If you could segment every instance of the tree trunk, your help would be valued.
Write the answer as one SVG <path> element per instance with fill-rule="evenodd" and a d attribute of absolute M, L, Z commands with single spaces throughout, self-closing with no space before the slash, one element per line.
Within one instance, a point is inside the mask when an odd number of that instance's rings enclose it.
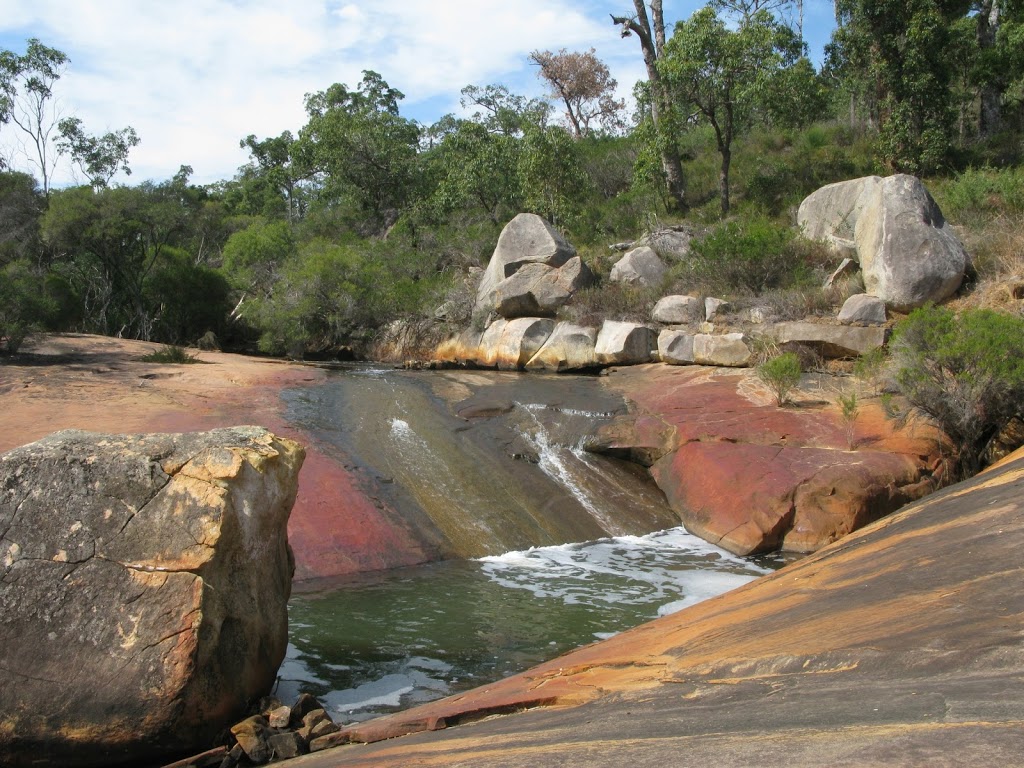
<path fill-rule="evenodd" d="M 730 209 L 729 180 L 729 176 L 731 160 L 731 148 L 724 148 L 720 150 L 721 156 L 720 176 L 719 181 L 722 218 L 727 217 Z"/>
<path fill-rule="evenodd" d="M 637 15 L 632 18 L 612 16 L 613 23 L 622 26 L 624 37 L 633 32 L 639 39 L 651 89 L 652 101 L 651 105 L 652 119 L 659 138 L 659 146 L 662 169 L 665 176 L 667 189 L 674 208 L 679 212 L 684 212 L 688 209 L 685 200 L 685 178 L 679 153 L 673 138 L 670 134 L 671 129 L 666 116 L 671 113 L 672 106 L 671 97 L 661 79 L 657 64 L 665 44 L 665 33 L 662 0 L 651 0 L 650 4 L 654 23 L 652 28 L 643 0 L 633 0 Z"/>
<path fill-rule="evenodd" d="M 1001 93 L 997 83 L 986 82 L 981 84 L 980 92 L 979 135 L 983 138 L 991 137 L 999 130 L 1002 120 Z M 979 50 L 983 53 L 994 46 L 1000 23 L 1001 9 L 1001 0 L 982 0 L 977 16 L 977 42 Z"/>

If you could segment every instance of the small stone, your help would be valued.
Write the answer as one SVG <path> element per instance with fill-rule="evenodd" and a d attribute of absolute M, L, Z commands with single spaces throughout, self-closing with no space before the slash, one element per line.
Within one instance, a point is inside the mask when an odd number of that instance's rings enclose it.
<path fill-rule="evenodd" d="M 333 722 L 325 709 L 321 708 L 309 712 L 304 716 L 303 721 L 304 726 L 312 727 L 325 720 L 331 722 Z"/>
<path fill-rule="evenodd" d="M 708 322 L 713 321 L 719 312 L 723 312 L 728 306 L 728 302 L 719 298 L 707 297 L 705 300 L 705 318 Z"/>
<path fill-rule="evenodd" d="M 866 294 L 858 294 L 850 297 L 846 300 L 838 316 L 838 322 L 852 324 L 858 323 L 869 324 L 884 324 L 886 320 L 886 305 L 882 299 Z"/>
<path fill-rule="evenodd" d="M 334 733 L 340 730 L 338 726 L 329 719 L 324 719 L 315 724 L 310 730 L 310 741 L 329 734 Z"/>
<path fill-rule="evenodd" d="M 267 739 L 269 732 L 267 721 L 264 717 L 258 715 L 249 718 L 231 727 L 232 733 L 250 761 L 258 765 L 268 762 L 270 758 L 270 750 L 267 744 Z"/>
<path fill-rule="evenodd" d="M 270 750 L 272 760 L 281 760 L 294 758 L 306 752 L 306 742 L 295 732 L 290 731 L 276 734 L 275 734 L 268 739 L 267 743 Z"/>
<path fill-rule="evenodd" d="M 694 322 L 699 322 L 703 319 L 704 309 L 703 303 L 698 298 L 686 295 L 670 295 L 662 298 L 657 302 L 652 312 L 652 319 L 657 322 L 665 324 L 684 324 Z"/>
<path fill-rule="evenodd" d="M 298 698 L 291 708 L 291 715 L 290 722 L 293 727 L 298 727 L 303 721 L 306 714 L 314 710 L 322 710 L 323 707 L 315 697 L 307 693 L 303 693 Z"/>
<path fill-rule="evenodd" d="M 289 727 L 291 716 L 291 707 L 282 705 L 266 713 L 271 728 L 276 728 L 281 729 Z"/>
<path fill-rule="evenodd" d="M 239 765 L 245 754 L 243 749 L 239 744 L 235 744 L 224 758 L 220 764 L 220 768 L 234 768 Z"/>
<path fill-rule="evenodd" d="M 282 706 L 282 702 L 275 696 L 264 696 L 259 700 L 256 711 L 260 714 L 266 717 L 274 710 Z"/>

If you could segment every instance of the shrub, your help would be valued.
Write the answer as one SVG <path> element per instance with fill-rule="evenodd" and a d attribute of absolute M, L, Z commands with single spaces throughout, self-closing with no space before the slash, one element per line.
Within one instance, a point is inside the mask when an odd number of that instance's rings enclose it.
<path fill-rule="evenodd" d="M 896 379 L 901 391 L 915 408 L 932 417 L 958 447 L 961 472 L 967 477 L 979 470 L 986 446 L 1013 417 L 1021 414 L 1024 401 L 1024 319 L 983 309 L 965 311 L 958 317 L 945 308 L 927 307 L 915 311 L 897 326 L 890 346 L 897 371 Z"/>
<path fill-rule="evenodd" d="M 192 364 L 202 362 L 182 347 L 174 345 L 166 345 L 160 350 L 151 353 L 140 358 L 141 361 L 146 362 L 168 364 Z"/>
<path fill-rule="evenodd" d="M 745 288 L 758 296 L 766 290 L 781 285 L 793 277 L 798 266 L 791 257 L 789 250 L 795 236 L 791 228 L 761 216 L 755 216 L 744 219 L 735 219 L 720 225 L 692 244 L 693 264 L 699 275 L 710 281 L 717 281 L 732 289 Z"/>
<path fill-rule="evenodd" d="M 775 396 L 779 406 L 785 405 L 789 400 L 789 392 L 799 383 L 802 372 L 802 366 L 799 358 L 795 353 L 787 352 L 770 359 L 757 367 L 757 374 Z"/>
<path fill-rule="evenodd" d="M 18 260 L 0 267 L 0 350 L 10 354 L 16 353 L 29 335 L 34 331 L 44 327 L 54 307 L 54 303 L 47 296 L 44 289 L 44 280 L 27 260 Z"/>

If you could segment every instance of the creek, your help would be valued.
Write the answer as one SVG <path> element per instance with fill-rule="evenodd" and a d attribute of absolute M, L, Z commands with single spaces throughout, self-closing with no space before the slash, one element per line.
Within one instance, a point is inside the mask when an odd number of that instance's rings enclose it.
<path fill-rule="evenodd" d="M 374 492 L 436 555 L 439 562 L 299 586 L 289 605 L 290 644 L 275 693 L 286 702 L 304 691 L 316 695 L 339 723 L 363 720 L 484 684 L 743 584 L 781 563 L 735 557 L 685 532 L 642 467 L 584 451 L 586 437 L 627 408 L 620 398 L 604 390 L 598 377 L 456 371 L 414 372 L 355 367 L 332 373 L 325 384 L 285 392 L 289 420 L 321 443 L 330 446 L 374 483 Z"/>

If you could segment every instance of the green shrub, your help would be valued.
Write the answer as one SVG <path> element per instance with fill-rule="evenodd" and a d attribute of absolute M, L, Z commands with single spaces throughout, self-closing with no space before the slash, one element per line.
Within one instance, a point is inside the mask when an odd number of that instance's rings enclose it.
<path fill-rule="evenodd" d="M 958 317 L 946 308 L 927 307 L 915 311 L 897 326 L 890 347 L 897 372 L 896 379 L 902 392 L 913 406 L 932 417 L 953 441 L 959 451 L 960 467 L 966 477 L 979 470 L 986 446 L 1012 418 L 1024 412 L 1024 319 L 983 309 L 965 311 Z"/>
<path fill-rule="evenodd" d="M 779 406 L 785 405 L 789 400 L 789 392 L 799 383 L 802 373 L 802 367 L 799 357 L 795 353 L 787 352 L 772 358 L 757 367 L 757 374 L 775 396 Z"/>
<path fill-rule="evenodd" d="M 692 264 L 700 276 L 713 284 L 717 282 L 730 289 L 745 289 L 757 295 L 792 280 L 798 266 L 790 257 L 790 247 L 795 237 L 791 228 L 761 216 L 753 216 L 748 218 L 731 220 L 713 229 L 692 244 Z"/>
<path fill-rule="evenodd" d="M 48 297 L 44 289 L 45 280 L 27 260 L 18 260 L 0 267 L 0 350 L 10 354 L 16 353 L 30 333 L 46 326 L 48 319 L 54 308 L 54 304 Z"/>
<path fill-rule="evenodd" d="M 162 349 L 144 356 L 139 360 L 146 362 L 168 364 L 192 364 L 202 362 L 182 347 L 174 345 L 166 345 Z"/>

